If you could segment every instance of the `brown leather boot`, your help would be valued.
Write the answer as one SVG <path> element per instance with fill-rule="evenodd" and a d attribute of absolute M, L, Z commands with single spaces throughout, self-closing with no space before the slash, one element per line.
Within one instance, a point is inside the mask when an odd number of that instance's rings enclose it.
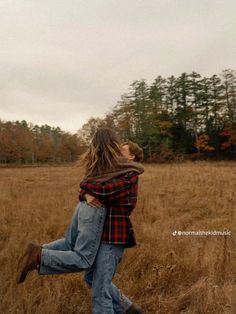
<path fill-rule="evenodd" d="M 136 304 L 132 303 L 132 305 L 126 310 L 125 314 L 142 314 L 143 312 L 141 308 L 141 307 Z"/>
<path fill-rule="evenodd" d="M 17 277 L 17 282 L 18 284 L 23 283 L 28 273 L 29 272 L 38 268 L 40 264 L 41 259 L 41 255 L 42 247 L 33 243 L 29 243 L 24 254 L 21 258 L 19 263 L 21 263 L 21 269 Z"/>

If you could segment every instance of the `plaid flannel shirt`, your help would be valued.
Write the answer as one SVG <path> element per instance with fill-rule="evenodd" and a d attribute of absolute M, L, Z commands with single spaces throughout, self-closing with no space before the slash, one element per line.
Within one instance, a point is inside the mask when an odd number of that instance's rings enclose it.
<path fill-rule="evenodd" d="M 103 183 L 99 183 L 95 181 L 89 182 L 83 181 L 79 184 L 81 189 L 79 196 L 79 201 L 85 201 L 84 195 L 87 193 L 97 198 L 107 209 L 107 214 L 104 225 L 101 241 L 105 243 L 114 244 L 123 244 L 127 247 L 132 247 L 136 245 L 136 241 L 131 221 L 129 217 L 133 209 L 135 208 L 137 200 L 138 184 L 138 172 L 132 171 L 109 180 Z"/>

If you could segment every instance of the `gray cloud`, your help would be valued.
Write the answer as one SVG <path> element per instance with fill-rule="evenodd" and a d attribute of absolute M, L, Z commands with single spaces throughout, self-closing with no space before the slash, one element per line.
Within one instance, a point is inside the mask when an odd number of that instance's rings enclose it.
<path fill-rule="evenodd" d="M 129 0 L 125 1 L 109 0 L 66 1 L 62 0 L 38 1 L 30 0 L 2 0 L 0 6 L 0 118 L 8 120 L 25 119 L 34 123 L 48 123 L 52 125 L 58 125 L 67 130 L 76 131 L 91 116 L 103 116 L 117 101 L 135 79 L 145 78 L 150 82 L 158 75 L 168 76 L 172 74 L 178 75 L 183 72 L 197 71 L 204 75 L 217 73 L 226 68 L 235 68 L 236 63 L 235 58 L 236 53 L 235 34 L 236 25 L 235 12 L 236 6 L 235 1 L 191 0 L 165 0 L 147 1 Z"/>

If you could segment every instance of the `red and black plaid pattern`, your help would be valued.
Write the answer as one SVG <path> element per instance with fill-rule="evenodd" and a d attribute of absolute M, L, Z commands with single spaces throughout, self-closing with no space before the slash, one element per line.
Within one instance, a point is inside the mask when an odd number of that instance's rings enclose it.
<path fill-rule="evenodd" d="M 84 195 L 87 193 L 97 198 L 100 202 L 106 206 L 107 210 L 107 214 L 105 222 L 101 241 L 110 244 L 123 244 L 127 247 L 132 247 L 136 245 L 136 242 L 132 224 L 129 217 L 133 209 L 135 208 L 137 200 L 138 184 L 138 173 L 133 171 L 132 171 L 109 180 L 104 183 L 99 183 L 95 181 L 87 182 L 84 179 L 80 184 L 81 189 L 79 196 L 79 201 L 85 201 Z"/>

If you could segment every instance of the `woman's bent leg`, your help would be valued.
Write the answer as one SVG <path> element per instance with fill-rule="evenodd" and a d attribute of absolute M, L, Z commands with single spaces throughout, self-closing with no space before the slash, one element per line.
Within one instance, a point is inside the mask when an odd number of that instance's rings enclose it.
<path fill-rule="evenodd" d="M 80 204 L 79 202 L 75 208 L 71 221 L 71 222 L 66 231 L 65 234 L 64 238 L 59 239 L 48 243 L 43 244 L 42 247 L 46 249 L 55 250 L 65 251 L 72 250 L 74 247 L 76 240 L 78 232 L 78 212 Z"/>
<path fill-rule="evenodd" d="M 41 262 L 38 271 L 38 273 L 42 275 L 80 272 L 91 267 L 95 259 L 99 245 L 104 222 L 106 214 L 106 210 L 104 207 L 98 208 L 94 208 L 90 206 L 85 202 L 81 202 L 77 207 L 72 220 L 71 226 L 73 226 L 67 230 L 74 229 L 73 234 L 69 230 L 66 234 L 72 234 L 69 238 L 73 240 L 76 232 L 76 240 L 73 248 L 70 249 L 70 241 L 66 236 L 64 240 L 58 240 L 54 241 L 50 244 L 43 245 L 41 256 Z M 47 249 L 47 245 L 51 245 L 54 249 Z M 63 249 L 60 251 L 60 245 Z M 68 247 L 69 250 L 64 250 Z"/>
<path fill-rule="evenodd" d="M 114 277 L 117 267 L 121 260 L 123 255 L 124 249 L 124 245 L 114 245 L 102 243 L 99 248 L 99 250 L 95 262 L 93 266 L 92 293 L 92 313 L 95 314 L 105 313 L 108 314 L 113 314 L 115 309 L 114 310 L 113 299 L 117 305 L 119 299 L 121 302 L 120 295 L 119 290 L 112 283 L 112 278 Z M 121 309 L 119 308 L 116 309 L 117 313 L 124 313 L 124 310 L 130 306 L 131 302 L 127 299 L 128 304 L 121 304 L 126 307 Z M 89 277 L 89 271 L 86 276 Z"/>
<path fill-rule="evenodd" d="M 73 251 L 64 251 L 54 250 L 42 249 L 41 254 L 41 262 L 39 267 L 38 272 L 41 275 L 56 274 L 67 273 L 80 272 L 90 267 L 91 266 L 85 258 L 79 252 Z"/>

